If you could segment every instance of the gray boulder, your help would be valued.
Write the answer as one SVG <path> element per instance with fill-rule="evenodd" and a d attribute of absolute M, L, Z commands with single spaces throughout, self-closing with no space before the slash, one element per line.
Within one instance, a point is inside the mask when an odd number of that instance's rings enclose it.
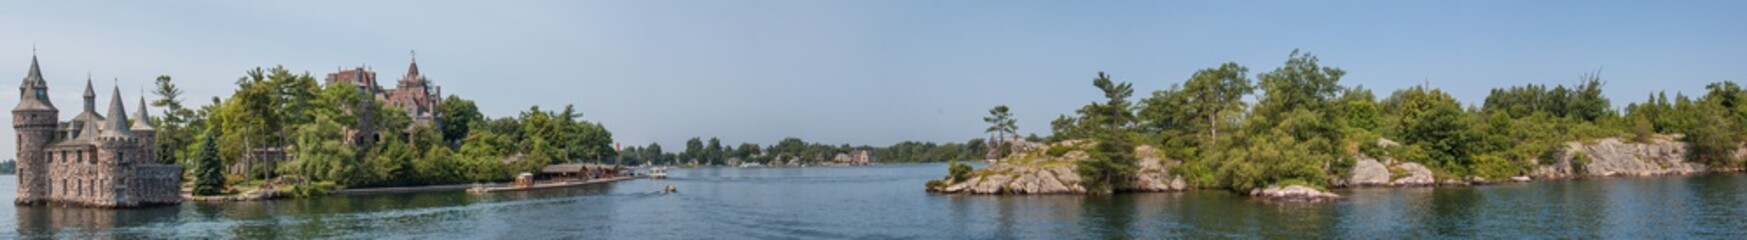
<path fill-rule="evenodd" d="M 1401 177 L 1391 181 L 1391 185 L 1398 186 L 1427 186 L 1436 184 L 1436 181 L 1431 170 L 1417 163 L 1407 162 L 1395 165 L 1395 167 L 1405 173 Z"/>
<path fill-rule="evenodd" d="M 1340 200 L 1342 197 L 1336 194 L 1321 191 L 1313 188 L 1297 185 L 1291 185 L 1283 187 L 1273 185 L 1263 188 L 1255 189 L 1250 192 L 1252 196 L 1266 200 L 1288 202 L 1319 202 Z"/>
<path fill-rule="evenodd" d="M 1348 179 L 1348 184 L 1355 186 L 1386 186 L 1391 185 L 1391 174 L 1387 166 L 1375 159 L 1367 157 L 1361 157 L 1354 166 L 1352 170 L 1352 176 Z"/>

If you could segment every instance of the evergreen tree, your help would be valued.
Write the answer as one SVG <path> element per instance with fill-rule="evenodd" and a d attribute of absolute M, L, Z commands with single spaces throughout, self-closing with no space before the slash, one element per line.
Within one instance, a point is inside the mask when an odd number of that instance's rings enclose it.
<path fill-rule="evenodd" d="M 194 195 L 214 195 L 223 194 L 225 187 L 225 181 L 222 169 L 224 168 L 218 159 L 218 155 L 216 143 L 217 140 L 215 130 L 207 130 L 200 140 L 201 144 L 196 157 L 198 163 L 195 170 L 196 180 L 194 190 Z"/>

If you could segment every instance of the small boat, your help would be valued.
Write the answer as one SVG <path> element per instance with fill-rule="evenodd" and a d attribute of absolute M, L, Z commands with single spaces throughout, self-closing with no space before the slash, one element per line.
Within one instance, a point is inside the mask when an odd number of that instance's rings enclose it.
<path fill-rule="evenodd" d="M 663 179 L 667 178 L 667 167 L 663 166 L 658 166 L 650 168 L 650 172 L 648 176 L 655 179 Z"/>

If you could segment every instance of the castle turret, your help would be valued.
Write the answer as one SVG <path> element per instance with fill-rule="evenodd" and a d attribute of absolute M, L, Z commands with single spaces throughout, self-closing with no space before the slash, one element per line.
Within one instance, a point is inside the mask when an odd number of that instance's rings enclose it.
<path fill-rule="evenodd" d="M 133 120 L 133 124 L 130 129 L 132 133 L 140 142 L 139 147 L 140 157 L 138 162 L 143 163 L 151 162 L 156 160 L 155 129 L 151 124 L 145 99 L 142 95 L 137 111 Z"/>
<path fill-rule="evenodd" d="M 131 132 L 119 88 L 113 89 L 108 111 L 108 118 L 101 122 L 97 130 L 101 131 L 96 142 L 98 162 L 96 171 L 105 174 L 98 179 L 101 183 L 97 184 L 97 189 L 102 190 L 96 193 L 95 205 L 112 206 L 126 206 L 131 204 L 128 182 L 130 176 L 127 174 L 139 158 L 137 140 Z M 87 126 L 88 130 L 94 126 Z"/>
<path fill-rule="evenodd" d="M 88 77 L 86 86 L 83 95 L 83 112 L 90 112 L 95 113 L 95 102 L 96 94 L 95 94 L 91 79 Z"/>
<path fill-rule="evenodd" d="M 126 139 L 133 139 L 130 129 L 129 122 L 127 118 L 118 87 L 116 87 L 113 92 L 112 100 L 109 107 L 108 113 L 109 117 L 103 121 L 103 126 L 98 130 L 102 130 L 102 134 L 98 136 L 103 138 Z"/>
<path fill-rule="evenodd" d="M 95 103 L 96 93 L 95 95 L 91 80 L 88 76 L 83 98 L 83 109 L 68 122 L 70 128 L 69 135 L 77 136 L 78 132 L 85 128 L 101 129 L 99 125 L 104 118 L 103 116 L 96 112 Z"/>
<path fill-rule="evenodd" d="M 16 177 L 18 177 L 15 202 L 19 204 L 34 204 L 46 200 L 49 187 L 47 163 L 48 155 L 44 150 L 54 138 L 57 125 L 58 111 L 49 100 L 46 81 L 42 78 L 37 59 L 34 55 L 29 69 L 20 86 L 20 102 L 12 111 L 14 127 L 17 137 Z"/>

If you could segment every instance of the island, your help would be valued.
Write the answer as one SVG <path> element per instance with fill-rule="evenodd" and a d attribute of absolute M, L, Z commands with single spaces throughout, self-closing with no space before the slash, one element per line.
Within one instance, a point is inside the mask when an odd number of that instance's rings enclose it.
<path fill-rule="evenodd" d="M 1330 201 L 1342 198 L 1329 188 L 1468 186 L 1509 182 L 1615 176 L 1639 176 L 1740 171 L 1747 152 L 1747 91 L 1731 81 L 1714 82 L 1701 97 L 1659 92 L 1617 111 L 1603 94 L 1600 73 L 1582 74 L 1575 86 L 1528 85 L 1494 89 L 1480 105 L 1465 105 L 1430 83 L 1398 90 L 1379 100 L 1369 88 L 1341 85 L 1344 69 L 1320 65 L 1317 57 L 1294 50 L 1282 66 L 1251 78 L 1246 67 L 1232 62 L 1197 71 L 1188 80 L 1135 102 L 1127 99 L 1135 93 L 1131 83 L 1119 83 L 1101 71 L 1091 82 L 1105 98 L 1051 121 L 1052 135 L 1039 142 L 1004 137 L 989 149 L 986 167 L 974 169 L 965 163 L 950 163 L 946 177 L 926 183 L 927 191 L 950 194 L 1092 194 L 1200 190 L 1226 190 L 1277 201 Z M 987 131 L 1001 135 L 1016 134 L 1009 106 L 996 106 L 984 120 L 992 125 Z"/>

